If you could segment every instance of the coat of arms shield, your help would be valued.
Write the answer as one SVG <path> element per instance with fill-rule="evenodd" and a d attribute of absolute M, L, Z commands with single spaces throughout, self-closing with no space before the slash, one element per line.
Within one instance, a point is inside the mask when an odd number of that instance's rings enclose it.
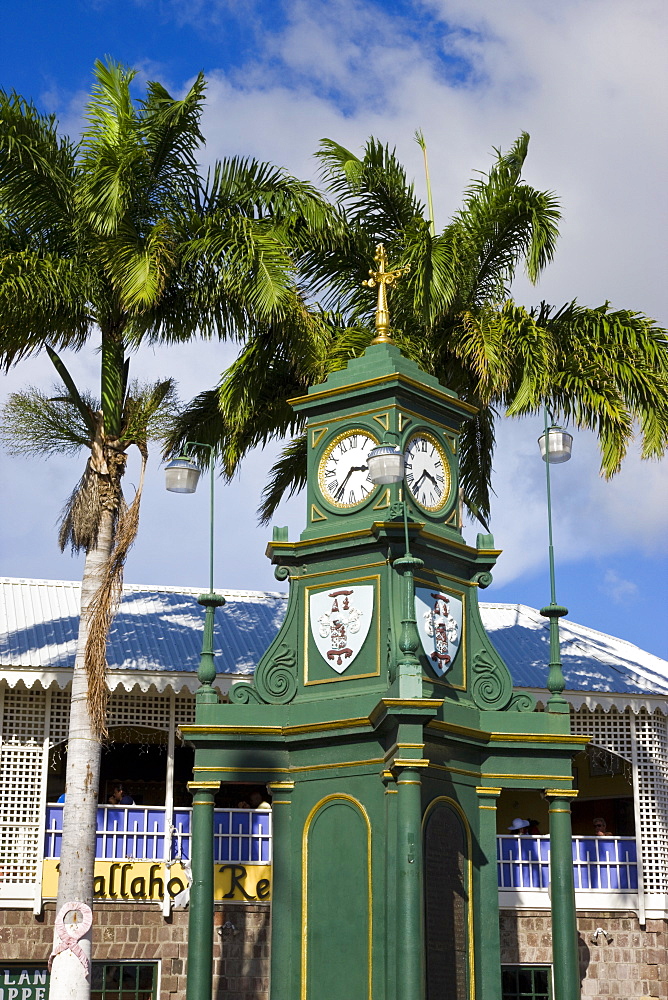
<path fill-rule="evenodd" d="M 462 602 L 460 598 L 436 589 L 417 587 L 415 600 L 417 625 L 424 650 L 436 675 L 442 676 L 451 669 L 460 644 L 462 628 Z"/>
<path fill-rule="evenodd" d="M 374 601 L 374 585 L 338 586 L 334 589 L 310 595 L 310 622 L 312 635 L 319 652 L 327 663 L 336 673 L 341 674 L 350 666 L 363 646 L 371 624 Z"/>

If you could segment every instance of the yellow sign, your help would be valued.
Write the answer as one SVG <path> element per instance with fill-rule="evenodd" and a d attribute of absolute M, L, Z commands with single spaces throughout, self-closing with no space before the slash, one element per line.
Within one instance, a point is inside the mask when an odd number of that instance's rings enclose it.
<path fill-rule="evenodd" d="M 161 901 L 166 892 L 173 898 L 187 886 L 189 880 L 180 862 L 169 865 L 147 861 L 95 861 L 94 892 L 96 899 L 110 901 Z M 271 892 L 271 865 L 242 864 L 230 862 L 214 865 L 214 900 L 219 901 L 228 900 L 252 902 L 269 901 Z M 59 861 L 47 858 L 43 863 L 42 897 L 55 899 L 57 895 Z"/>

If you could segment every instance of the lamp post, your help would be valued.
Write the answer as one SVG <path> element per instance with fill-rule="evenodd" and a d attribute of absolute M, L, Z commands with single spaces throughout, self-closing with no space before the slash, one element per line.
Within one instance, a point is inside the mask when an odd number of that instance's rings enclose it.
<path fill-rule="evenodd" d="M 418 675 L 421 681 L 421 665 L 416 653 L 420 642 L 415 615 L 415 601 L 414 570 L 423 565 L 423 561 L 411 554 L 406 500 L 404 496 L 401 502 L 404 526 L 405 550 L 404 555 L 394 561 L 394 565 L 402 574 L 404 582 L 402 630 L 399 646 L 404 656 L 398 663 L 400 682 L 402 674 Z M 375 485 L 386 485 L 404 481 L 404 456 L 398 446 L 384 442 L 369 453 L 367 460 L 369 471 L 369 477 Z M 387 431 L 388 435 L 395 435 L 394 431 Z"/>
<path fill-rule="evenodd" d="M 572 848 L 572 828 L 570 802 L 576 791 L 549 789 L 545 793 L 550 805 L 550 874 L 553 960 L 555 996 L 558 1000 L 579 1000 L 580 989 Z M 546 706 L 548 712 L 565 715 L 569 712 L 569 706 L 563 695 L 565 684 L 560 654 L 559 633 L 559 618 L 568 613 L 567 609 L 557 604 L 556 597 L 551 500 L 550 464 L 563 464 L 571 458 L 572 436 L 562 428 L 552 423 L 548 426 L 548 410 L 544 408 L 544 433 L 537 439 L 546 468 L 550 587 L 550 604 L 539 612 L 550 620 L 550 660 L 547 686 L 551 694 Z"/>
<path fill-rule="evenodd" d="M 178 493 L 191 494 L 196 491 L 201 471 L 186 450 L 195 447 L 202 447 L 210 449 L 210 531 L 209 554 L 209 592 L 198 597 L 198 603 L 205 607 L 205 623 L 198 675 L 200 686 L 196 696 L 198 704 L 217 703 L 219 698 L 213 686 L 216 675 L 213 644 L 215 609 L 226 604 L 223 596 L 214 592 L 214 477 L 213 446 L 197 442 L 187 442 L 183 454 L 165 466 L 165 484 L 168 491 Z"/>
<path fill-rule="evenodd" d="M 191 837 L 191 861 L 192 875 L 190 889 L 188 937 L 188 958 L 186 1000 L 211 1000 L 212 993 L 213 953 L 214 872 L 213 833 L 214 796 L 219 784 L 215 782 L 191 782 L 189 787 L 193 794 Z M 214 467 L 212 446 L 195 442 L 187 442 L 183 454 L 165 467 L 166 489 L 171 492 L 195 493 L 201 471 L 186 451 L 196 446 L 210 448 L 210 532 L 209 555 L 209 592 L 198 597 L 198 603 L 205 607 L 205 620 L 198 676 L 200 683 L 196 696 L 197 707 L 218 703 L 218 695 L 213 685 L 216 676 L 213 641 L 216 608 L 225 605 L 223 596 L 214 592 Z"/>
<path fill-rule="evenodd" d="M 550 624 L 550 659 L 547 686 L 550 693 L 546 708 L 548 712 L 564 714 L 569 713 L 569 706 L 562 693 L 565 685 L 560 653 L 559 634 L 559 618 L 568 613 L 568 609 L 557 604 L 556 595 L 551 500 L 550 465 L 566 463 L 570 458 L 572 447 L 572 435 L 553 423 L 548 427 L 548 410 L 544 407 L 544 432 L 538 440 L 542 458 L 545 463 L 546 471 L 549 555 L 550 593 L 550 604 L 539 611 L 542 616 L 549 618 Z"/>
<path fill-rule="evenodd" d="M 424 762 L 408 758 L 396 763 L 397 810 L 396 853 L 398 896 L 398 926 L 396 960 L 397 995 L 404 1000 L 422 1000 L 424 975 L 422 937 L 422 818 L 420 769 Z M 399 699 L 418 699 L 422 697 L 422 667 L 416 652 L 420 642 L 415 615 L 415 597 L 414 570 L 423 565 L 423 560 L 411 555 L 406 498 L 402 494 L 401 507 L 403 515 L 405 547 L 404 555 L 394 560 L 393 565 L 403 576 L 403 607 L 399 645 L 402 654 L 397 665 L 397 693 Z M 370 480 L 377 485 L 397 483 L 404 481 L 404 456 L 399 447 L 384 442 L 369 453 L 367 460 Z M 388 435 L 400 436 L 395 432 L 388 431 Z"/>

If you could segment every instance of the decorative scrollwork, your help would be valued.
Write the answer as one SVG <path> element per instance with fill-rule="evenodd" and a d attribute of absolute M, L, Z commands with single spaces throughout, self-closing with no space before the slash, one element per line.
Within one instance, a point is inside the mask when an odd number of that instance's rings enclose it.
<path fill-rule="evenodd" d="M 536 700 L 533 695 L 532 695 L 527 692 L 514 692 L 507 710 L 521 712 L 533 712 L 536 707 Z"/>
<path fill-rule="evenodd" d="M 274 571 L 274 575 L 277 580 L 283 581 L 289 578 L 289 568 L 286 566 L 280 565 L 275 567 Z"/>
<path fill-rule="evenodd" d="M 473 672 L 472 693 L 473 699 L 478 708 L 485 710 L 503 710 L 508 704 L 512 695 L 512 683 L 510 675 L 502 662 L 496 662 L 488 650 L 480 649 L 476 653 L 473 659 Z"/>
<path fill-rule="evenodd" d="M 230 702 L 236 704 L 261 704 L 262 700 L 253 686 L 251 682 L 241 681 L 231 686 L 228 695 Z"/>
<path fill-rule="evenodd" d="M 272 704 L 284 704 L 290 702 L 295 697 L 297 690 L 297 675 L 296 671 L 297 657 L 296 652 L 285 643 L 281 643 L 275 656 L 271 659 L 261 663 L 255 675 L 255 685 L 262 700 Z"/>
<path fill-rule="evenodd" d="M 296 652 L 285 644 L 281 643 L 276 654 L 271 658 L 261 662 L 256 671 L 253 682 L 238 682 L 231 686 L 229 693 L 230 701 L 237 704 L 285 704 L 293 700 L 297 691 Z"/>
<path fill-rule="evenodd" d="M 477 583 L 480 589 L 486 589 L 493 581 L 493 575 L 488 571 L 482 571 L 477 573 L 473 576 L 472 580 Z"/>

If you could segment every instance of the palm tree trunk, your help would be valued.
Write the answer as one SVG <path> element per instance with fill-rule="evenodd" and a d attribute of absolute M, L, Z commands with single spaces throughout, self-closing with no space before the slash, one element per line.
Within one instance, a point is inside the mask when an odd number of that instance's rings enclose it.
<path fill-rule="evenodd" d="M 76 658 L 73 673 L 66 776 L 66 787 L 56 915 L 60 914 L 64 905 L 71 902 L 81 902 L 92 908 L 97 814 L 101 753 L 101 740 L 92 727 L 88 703 L 88 682 L 84 660 L 91 615 L 90 605 L 103 580 L 113 543 L 113 516 L 106 508 L 102 513 L 97 543 L 86 555 L 81 591 L 81 609 Z M 72 951 L 65 949 L 54 956 L 52 965 L 49 995 L 51 1000 L 89 1000 L 91 987 L 90 976 L 86 974 L 84 965 Z M 92 928 L 78 941 L 81 949 L 90 963 Z M 56 928 L 54 932 L 54 953 L 63 940 Z"/>

